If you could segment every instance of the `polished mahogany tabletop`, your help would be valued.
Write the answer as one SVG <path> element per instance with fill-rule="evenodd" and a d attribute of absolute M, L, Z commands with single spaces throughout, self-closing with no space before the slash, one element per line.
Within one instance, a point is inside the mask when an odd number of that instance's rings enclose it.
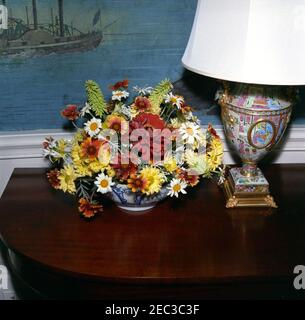
<path fill-rule="evenodd" d="M 262 297 L 266 296 L 289 297 L 293 292 L 293 270 L 296 265 L 305 265 L 305 165 L 274 165 L 263 169 L 271 184 L 271 190 L 280 209 L 256 208 L 225 209 L 225 201 L 221 188 L 210 181 L 204 181 L 185 196 L 178 199 L 166 199 L 150 211 L 140 214 L 131 214 L 122 211 L 107 201 L 103 213 L 90 222 L 79 216 L 75 199 L 50 188 L 43 169 L 16 169 L 0 201 L 0 232 L 3 241 L 8 250 L 8 263 L 17 276 L 43 295 L 53 297 L 74 294 L 78 297 L 85 291 L 89 298 L 98 294 L 100 298 L 117 296 L 128 298 L 135 292 L 135 297 L 143 294 L 139 288 L 144 288 L 149 297 L 199 297 L 233 297 L 238 287 L 237 297 Z M 64 290 L 58 287 L 66 282 Z M 254 295 L 251 285 L 256 288 Z M 88 283 L 94 287 L 85 287 Z M 107 288 L 107 293 L 102 288 Z"/>

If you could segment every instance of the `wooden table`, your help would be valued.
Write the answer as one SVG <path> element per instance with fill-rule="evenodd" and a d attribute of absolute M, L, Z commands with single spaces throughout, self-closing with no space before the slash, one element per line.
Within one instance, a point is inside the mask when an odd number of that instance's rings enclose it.
<path fill-rule="evenodd" d="M 111 204 L 107 204 L 103 214 L 89 223 L 79 217 L 74 199 L 50 189 L 43 169 L 19 169 L 15 171 L 0 202 L 0 232 L 7 251 L 7 261 L 13 273 L 17 285 L 22 289 L 30 287 L 39 295 L 50 298 L 185 298 L 303 298 L 305 290 L 299 292 L 293 288 L 294 270 L 295 265 L 305 265 L 305 165 L 271 166 L 264 170 L 280 209 L 225 209 L 222 190 L 210 182 L 204 182 L 181 199 L 167 199 L 152 211 L 141 215 L 126 214 Z"/>

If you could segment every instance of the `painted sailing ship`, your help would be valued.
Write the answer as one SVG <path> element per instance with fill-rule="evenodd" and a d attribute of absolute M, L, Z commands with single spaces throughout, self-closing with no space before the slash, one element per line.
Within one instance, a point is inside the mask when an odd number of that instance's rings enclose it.
<path fill-rule="evenodd" d="M 10 16 L 8 20 L 8 29 L 3 31 L 0 37 L 0 56 L 5 56 L 25 54 L 35 55 L 47 55 L 53 53 L 81 52 L 91 50 L 97 47 L 101 42 L 103 38 L 102 31 L 92 31 L 85 33 L 70 25 L 64 23 L 64 7 L 63 0 L 58 0 L 58 15 L 54 15 L 53 8 L 50 12 L 51 16 L 51 23 L 46 24 L 38 23 L 38 16 L 36 0 L 32 0 L 33 23 L 31 25 L 29 19 L 28 7 L 26 7 L 26 23 L 24 20 Z M 92 23 L 93 27 L 98 23 L 101 23 L 101 12 L 99 9 L 94 15 Z M 6 1 L 1 2 L 6 6 Z"/>

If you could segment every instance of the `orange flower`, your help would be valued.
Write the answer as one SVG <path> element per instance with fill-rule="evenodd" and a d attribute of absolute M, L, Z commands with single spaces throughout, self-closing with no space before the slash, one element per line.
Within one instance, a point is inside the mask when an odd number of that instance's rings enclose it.
<path fill-rule="evenodd" d="M 180 109 L 182 113 L 187 113 L 192 111 L 193 110 L 191 106 L 189 106 L 184 103 L 183 104 Z"/>
<path fill-rule="evenodd" d="M 109 115 L 106 119 L 105 123 L 107 127 L 108 128 L 116 131 L 117 132 L 122 133 L 122 134 L 127 132 L 128 130 L 128 123 L 123 117 L 116 115 Z"/>
<path fill-rule="evenodd" d="M 132 191 L 133 192 L 137 192 L 139 191 L 144 192 L 147 188 L 148 184 L 147 180 L 139 176 L 133 175 L 127 181 L 128 185 L 127 185 Z"/>
<path fill-rule="evenodd" d="M 98 140 L 90 138 L 88 138 L 81 144 L 82 152 L 82 156 L 87 157 L 92 160 L 93 160 L 98 157 L 99 150 L 101 146 L 102 142 Z"/>
<path fill-rule="evenodd" d="M 199 182 L 199 176 L 190 172 L 186 171 L 187 170 L 178 169 L 178 176 L 181 180 L 185 181 L 188 185 L 193 187 L 197 185 Z"/>
<path fill-rule="evenodd" d="M 127 164 L 122 164 L 120 163 L 111 165 L 114 170 L 115 170 L 116 176 L 118 179 L 123 180 L 123 181 L 128 179 L 131 175 L 132 176 L 136 173 L 137 169 L 136 165 L 131 162 Z"/>
<path fill-rule="evenodd" d="M 87 199 L 83 198 L 80 199 L 79 200 L 79 212 L 86 218 L 90 218 L 94 217 L 97 213 L 103 211 L 103 206 L 96 203 L 90 203 Z"/>
<path fill-rule="evenodd" d="M 60 172 L 56 169 L 52 170 L 47 173 L 47 176 L 48 180 L 53 188 L 58 189 L 60 185 L 60 180 L 58 179 L 59 173 Z"/>
<path fill-rule="evenodd" d="M 140 97 L 140 96 L 135 99 L 135 103 L 134 104 L 135 108 L 141 111 L 147 111 L 151 106 L 151 104 L 148 98 L 144 97 Z"/>

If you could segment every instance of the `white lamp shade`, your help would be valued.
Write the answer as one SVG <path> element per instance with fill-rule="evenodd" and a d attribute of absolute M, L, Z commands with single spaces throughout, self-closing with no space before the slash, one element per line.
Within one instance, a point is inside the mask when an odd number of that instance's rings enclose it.
<path fill-rule="evenodd" d="M 239 82 L 259 84 L 280 85 L 305 85 L 305 0 L 198 0 L 197 10 L 190 38 L 182 60 L 184 66 L 193 72 L 220 79 Z"/>

